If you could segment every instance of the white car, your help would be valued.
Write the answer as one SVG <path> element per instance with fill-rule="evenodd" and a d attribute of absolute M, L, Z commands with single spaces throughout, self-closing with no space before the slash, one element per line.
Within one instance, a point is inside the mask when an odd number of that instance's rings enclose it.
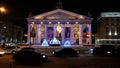
<path fill-rule="evenodd" d="M 4 49 L 6 50 L 5 54 L 12 54 L 16 52 L 21 50 L 22 49 L 18 46 L 9 46 Z"/>

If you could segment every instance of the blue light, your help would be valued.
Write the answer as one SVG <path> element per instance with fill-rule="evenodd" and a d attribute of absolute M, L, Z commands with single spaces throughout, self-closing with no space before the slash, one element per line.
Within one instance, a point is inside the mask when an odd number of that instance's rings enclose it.
<path fill-rule="evenodd" d="M 42 46 L 49 46 L 47 40 L 45 38 L 42 43 Z"/>
<path fill-rule="evenodd" d="M 53 38 L 50 42 L 50 44 L 61 44 L 59 40 L 55 38 Z"/>
<path fill-rule="evenodd" d="M 64 44 L 64 46 L 71 46 L 71 44 L 69 40 L 66 40 Z"/>

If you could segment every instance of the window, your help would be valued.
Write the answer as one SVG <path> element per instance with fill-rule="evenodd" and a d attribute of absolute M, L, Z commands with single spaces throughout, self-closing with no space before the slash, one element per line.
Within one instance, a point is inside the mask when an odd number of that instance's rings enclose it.
<path fill-rule="evenodd" d="M 111 18 L 111 21 L 114 21 L 114 18 Z"/>
<path fill-rule="evenodd" d="M 116 22 L 116 26 L 119 26 L 119 22 Z"/>
<path fill-rule="evenodd" d="M 116 18 L 116 21 L 119 21 L 119 18 Z"/>
<path fill-rule="evenodd" d="M 106 28 L 106 32 L 109 32 L 109 28 L 107 26 Z"/>
<path fill-rule="evenodd" d="M 120 31 L 119 27 L 117 27 L 117 33 L 119 33 Z"/>
<path fill-rule="evenodd" d="M 105 18 L 105 21 L 108 21 L 108 18 Z"/>

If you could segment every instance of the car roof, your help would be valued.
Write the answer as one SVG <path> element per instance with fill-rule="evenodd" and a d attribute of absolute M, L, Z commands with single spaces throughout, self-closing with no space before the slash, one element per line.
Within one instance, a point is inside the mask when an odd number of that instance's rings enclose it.
<path fill-rule="evenodd" d="M 31 47 L 25 47 L 20 50 L 35 50 L 35 48 Z"/>

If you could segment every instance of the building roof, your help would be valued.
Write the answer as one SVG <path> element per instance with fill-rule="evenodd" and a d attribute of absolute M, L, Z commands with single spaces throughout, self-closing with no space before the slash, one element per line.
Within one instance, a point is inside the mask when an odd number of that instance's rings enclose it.
<path fill-rule="evenodd" d="M 92 18 L 79 14 L 78 14 L 68 11 L 61 9 L 57 9 L 44 13 L 37 15 L 27 18 L 28 19 L 42 20 L 47 19 L 49 20 L 54 19 L 59 19 L 57 20 L 62 19 L 87 19 L 92 20 Z"/>
<path fill-rule="evenodd" d="M 103 12 L 99 15 L 101 15 L 101 17 L 120 17 L 120 12 Z"/>

